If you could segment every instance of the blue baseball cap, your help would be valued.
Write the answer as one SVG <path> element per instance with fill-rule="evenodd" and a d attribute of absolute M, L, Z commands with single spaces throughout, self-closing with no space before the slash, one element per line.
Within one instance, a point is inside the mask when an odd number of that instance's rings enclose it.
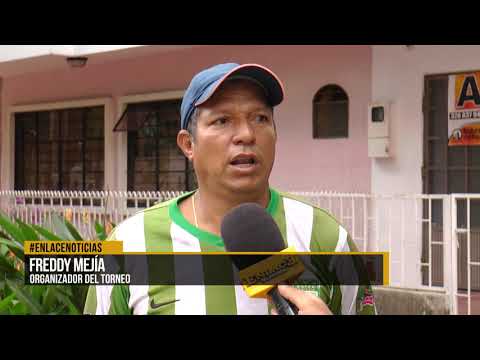
<path fill-rule="evenodd" d="M 232 77 L 248 78 L 260 85 L 266 91 L 267 100 L 272 107 L 281 103 L 284 96 L 284 90 L 283 85 L 278 77 L 270 70 L 262 65 L 254 64 L 245 64 L 241 65 L 234 63 L 227 63 L 223 64 L 219 64 L 204 70 L 194 76 L 184 95 L 181 106 L 181 129 L 186 129 L 195 108 L 208 100 L 225 80 Z"/>

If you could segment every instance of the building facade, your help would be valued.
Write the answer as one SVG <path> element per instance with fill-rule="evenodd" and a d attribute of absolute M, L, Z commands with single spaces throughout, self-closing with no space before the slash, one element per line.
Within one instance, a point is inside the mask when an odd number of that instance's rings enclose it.
<path fill-rule="evenodd" d="M 370 192 L 371 162 L 367 153 L 366 130 L 367 112 L 365 106 L 370 101 L 372 50 L 369 46 L 216 46 L 169 48 L 153 46 L 119 50 L 118 60 L 113 54 L 95 63 L 95 54 L 91 55 L 84 68 L 70 68 L 64 59 L 50 59 L 59 63 L 54 66 L 35 69 L 34 63 L 45 59 L 32 58 L 27 70 L 3 75 L 2 84 L 1 189 L 48 188 L 98 190 L 156 190 L 151 186 L 161 189 L 187 183 L 188 171 L 178 154 L 173 154 L 172 137 L 176 131 L 174 119 L 159 121 L 159 125 L 170 124 L 158 133 L 133 135 L 131 131 L 112 131 L 128 107 L 129 124 L 134 117 L 145 118 L 150 112 L 163 112 L 166 120 L 180 100 L 192 76 L 202 69 L 219 62 L 260 63 L 272 68 L 285 83 L 286 95 L 284 102 L 276 109 L 275 116 L 279 137 L 276 160 L 271 179 L 272 185 L 284 189 L 327 189 L 345 192 Z M 312 116 L 315 96 L 321 88 L 333 84 L 344 90 L 348 98 L 348 136 L 313 139 Z M 22 116 L 27 118 L 26 132 L 37 120 L 39 128 L 63 123 L 78 127 L 52 129 L 59 134 L 44 138 L 49 144 L 30 146 L 19 154 L 18 142 L 35 142 L 34 138 L 21 140 L 22 131 L 18 125 Z M 27 156 L 28 153 L 53 160 L 60 165 L 43 164 L 39 159 L 38 170 L 32 168 L 22 170 L 28 174 L 65 174 L 47 182 L 43 178 L 27 183 L 20 181 L 19 166 L 36 162 L 36 158 Z M 86 121 L 86 133 L 97 134 L 95 138 L 83 137 L 80 121 Z M 156 178 L 150 173 L 164 171 L 165 182 Z M 53 144 L 57 138 L 74 142 Z M 89 108 L 91 115 L 81 115 L 83 109 Z M 160 138 L 163 143 L 155 144 L 150 140 Z M 155 102 L 163 102 L 163 106 L 155 109 Z M 63 109 L 79 109 L 67 114 Z"/>

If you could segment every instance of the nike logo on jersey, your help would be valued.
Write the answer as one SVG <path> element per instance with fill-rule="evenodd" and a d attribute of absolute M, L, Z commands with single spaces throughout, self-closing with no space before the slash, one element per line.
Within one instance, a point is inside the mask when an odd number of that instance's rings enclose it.
<path fill-rule="evenodd" d="M 180 300 L 181 299 L 177 299 L 164 302 L 159 303 L 155 303 L 154 299 L 152 299 L 150 305 L 152 309 L 156 309 L 166 305 L 174 303 Z"/>

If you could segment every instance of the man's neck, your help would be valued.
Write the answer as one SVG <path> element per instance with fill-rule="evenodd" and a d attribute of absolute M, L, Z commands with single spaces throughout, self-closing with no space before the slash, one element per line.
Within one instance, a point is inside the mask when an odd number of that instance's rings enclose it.
<path fill-rule="evenodd" d="M 222 195 L 210 192 L 200 188 L 196 193 L 194 202 L 197 221 L 200 229 L 213 233 L 220 236 L 220 229 L 222 220 L 226 213 L 236 206 L 246 202 L 253 202 L 265 207 L 267 207 L 270 200 L 270 192 L 268 186 L 263 191 L 256 194 L 252 193 L 245 194 L 231 193 Z M 193 211 L 193 201 L 192 203 L 192 213 Z"/>

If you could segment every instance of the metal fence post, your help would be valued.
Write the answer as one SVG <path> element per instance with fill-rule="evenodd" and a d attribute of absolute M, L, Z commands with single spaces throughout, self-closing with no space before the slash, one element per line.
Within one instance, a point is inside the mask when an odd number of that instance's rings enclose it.
<path fill-rule="evenodd" d="M 453 279 L 454 275 L 453 270 L 453 258 L 452 247 L 454 243 L 452 230 L 453 226 L 452 221 L 452 196 L 445 196 L 442 201 L 443 205 L 443 217 L 442 215 L 443 223 L 443 277 L 444 287 L 448 294 L 450 305 L 450 310 L 452 314 L 455 313 L 454 308 L 454 303 L 456 303 L 455 292 L 453 285 Z"/>
<path fill-rule="evenodd" d="M 451 259 L 451 290 L 452 290 L 450 294 L 452 311 L 453 314 L 458 314 L 458 300 L 457 296 L 458 288 L 458 273 L 457 254 L 458 250 L 457 227 L 457 206 L 456 199 L 455 195 L 449 195 L 449 199 L 451 212 L 450 216 L 451 232 L 450 241 Z"/>

